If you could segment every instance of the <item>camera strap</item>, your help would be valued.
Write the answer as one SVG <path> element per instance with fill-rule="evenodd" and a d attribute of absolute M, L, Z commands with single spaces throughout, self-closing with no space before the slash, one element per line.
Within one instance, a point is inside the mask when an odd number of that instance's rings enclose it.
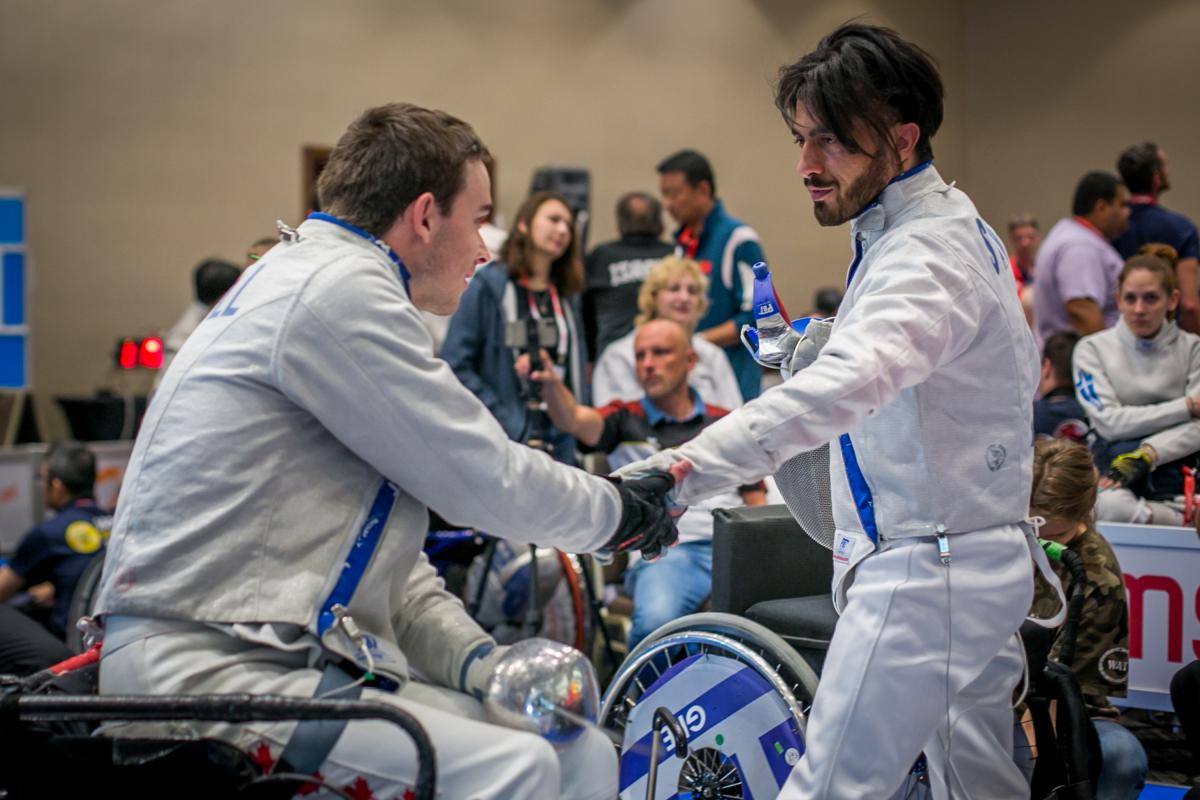
<path fill-rule="evenodd" d="M 557 333 L 557 363 L 565 365 L 567 357 L 569 344 L 569 332 L 557 288 L 550 282 L 548 288 L 552 311 Z M 522 278 L 520 284 L 525 291 L 529 308 L 529 315 L 538 321 L 543 318 L 534 295 L 534 291 L 529 288 L 527 279 Z"/>

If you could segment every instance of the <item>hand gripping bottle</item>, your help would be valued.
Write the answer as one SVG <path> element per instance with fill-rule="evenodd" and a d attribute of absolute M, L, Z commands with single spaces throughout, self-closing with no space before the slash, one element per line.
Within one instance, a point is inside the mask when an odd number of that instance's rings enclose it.
<path fill-rule="evenodd" d="M 753 295 L 755 326 L 743 325 L 741 334 L 742 341 L 759 365 L 779 370 L 790 358 L 800 338 L 799 333 L 794 330 L 774 289 L 770 272 L 765 262 L 759 262 L 753 265 L 754 280 Z"/>

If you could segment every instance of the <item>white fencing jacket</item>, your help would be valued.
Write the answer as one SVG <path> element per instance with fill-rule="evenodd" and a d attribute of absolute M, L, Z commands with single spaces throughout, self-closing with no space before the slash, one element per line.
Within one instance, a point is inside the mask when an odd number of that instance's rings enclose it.
<path fill-rule="evenodd" d="M 931 164 L 924 164 L 898 177 L 852 223 L 855 256 L 849 272 L 847 292 L 827 343 L 810 366 L 718 421 L 672 454 L 695 464 L 678 493 L 684 503 L 733 483 L 746 483 L 772 473 L 787 459 L 831 441 L 831 491 L 836 529 L 856 552 L 862 542 L 872 550 L 879 539 L 962 533 L 1020 521 L 1026 516 L 1032 476 L 1032 404 L 1040 359 L 1020 307 L 1004 247 L 966 195 L 944 182 Z M 855 561 L 862 553 L 839 553 L 835 543 L 834 560 Z"/>
<path fill-rule="evenodd" d="M 1155 449 L 1159 463 L 1170 462 L 1200 450 L 1200 421 L 1190 417 L 1185 396 L 1200 395 L 1200 337 L 1179 329 L 1175 322 L 1168 320 L 1154 337 L 1143 340 L 1132 333 L 1122 318 L 1114 326 L 1081 339 L 1074 350 L 1073 365 L 1077 397 L 1100 436 L 1111 442 L 1138 438 Z"/>
<path fill-rule="evenodd" d="M 310 219 L 299 227 L 300 242 L 277 247 L 244 274 L 187 341 L 165 377 L 144 421 L 126 472 L 98 601 L 100 613 L 218 623 L 285 623 L 307 628 L 329 649 L 363 663 L 362 647 L 350 642 L 329 611 L 335 602 L 346 606 L 363 632 L 378 671 L 403 683 L 409 659 L 429 679 L 448 686 L 458 685 L 470 651 L 489 640 L 442 585 L 422 553 L 428 508 L 501 537 L 582 552 L 599 549 L 615 530 L 622 510 L 616 488 L 601 478 L 556 464 L 548 456 L 510 441 L 489 411 L 432 354 L 432 341 L 386 247 L 330 222 Z"/>

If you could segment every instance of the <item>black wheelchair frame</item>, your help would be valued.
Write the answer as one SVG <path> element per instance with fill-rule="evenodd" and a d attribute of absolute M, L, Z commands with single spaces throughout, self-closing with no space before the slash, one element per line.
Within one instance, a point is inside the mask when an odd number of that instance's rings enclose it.
<path fill-rule="evenodd" d="M 305 784 L 322 782 L 314 776 L 276 770 L 263 773 L 240 749 L 216 740 L 134 739 L 96 737 L 71 726 L 75 723 L 111 721 L 209 721 L 236 722 L 379 719 L 400 727 L 413 740 L 419 760 L 414 796 L 420 800 L 434 800 L 437 776 L 436 755 L 426 731 L 412 715 L 397 707 L 373 702 L 242 694 L 213 695 L 113 696 L 32 693 L 28 679 L 0 676 L 0 741 L 10 757 L 0 771 L 0 787 L 8 798 L 63 797 L 104 788 L 116 790 L 122 798 L 234 796 L 264 798 L 293 797 Z M 337 787 L 325 785 L 327 789 L 346 797 Z"/>

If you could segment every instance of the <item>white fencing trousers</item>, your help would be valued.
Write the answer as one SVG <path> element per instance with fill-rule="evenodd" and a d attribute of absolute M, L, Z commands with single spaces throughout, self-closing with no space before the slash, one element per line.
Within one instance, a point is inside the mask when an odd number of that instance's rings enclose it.
<path fill-rule="evenodd" d="M 597 731 L 588 730 L 560 754 L 540 736 L 485 723 L 480 702 L 462 693 L 411 682 L 398 695 L 364 688 L 361 699 L 389 703 L 412 713 L 429 733 L 437 758 L 437 797 L 452 800 L 498 798 L 614 798 L 617 793 L 617 761 L 613 745 Z M 182 622 L 177 630 L 124 641 L 119 647 L 109 632 L 100 671 L 100 694 L 135 694 L 268 693 L 311 698 L 321 673 L 306 666 L 307 654 L 248 643 L 211 628 Z M 410 739 L 400 728 L 384 721 L 351 721 L 319 773 L 326 782 L 383 800 L 403 798 L 416 780 L 416 753 Z M 201 735 L 231 742 L 261 763 L 278 759 L 295 723 L 264 723 L 241 725 L 180 723 L 140 724 L 110 726 L 105 732 L 114 735 Z M 324 792 L 310 796 L 324 798 L 333 794 Z"/>
<path fill-rule="evenodd" d="M 807 728 L 807 749 L 779 795 L 780 800 L 887 798 L 897 791 L 921 751 L 926 753 L 934 798 L 970 800 L 1028 798 L 1029 788 L 1013 760 L 1013 690 L 1021 679 L 1023 657 L 1015 633 L 1031 607 L 1034 571 L 1024 529 L 1013 525 L 950 536 L 951 566 L 942 565 L 934 539 L 895 539 L 857 565 L 826 659 Z"/>
<path fill-rule="evenodd" d="M 1124 523 L 1184 526 L 1184 504 L 1182 495 L 1172 500 L 1160 500 L 1154 501 L 1143 499 L 1127 488 L 1115 487 L 1101 490 L 1098 494 L 1095 506 L 1096 520 L 1101 521 L 1112 521 Z"/>

